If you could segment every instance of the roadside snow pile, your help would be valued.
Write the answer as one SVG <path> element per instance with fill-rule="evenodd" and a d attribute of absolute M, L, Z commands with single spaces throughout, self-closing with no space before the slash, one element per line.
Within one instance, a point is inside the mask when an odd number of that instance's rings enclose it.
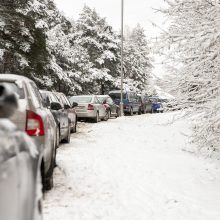
<path fill-rule="evenodd" d="M 81 123 L 77 133 L 72 136 L 70 144 L 61 146 L 57 153 L 57 161 L 58 167 L 55 171 L 55 188 L 46 195 L 44 206 L 44 220 L 51 220 L 122 220 L 196 220 L 219 220 L 220 212 L 219 206 L 220 202 L 220 180 L 219 171 L 220 167 L 218 163 L 197 156 L 186 151 L 191 146 L 187 136 L 191 134 L 189 123 L 186 119 L 173 122 L 173 118 L 177 113 L 165 113 L 163 114 L 152 114 L 114 119 L 96 124 Z"/>

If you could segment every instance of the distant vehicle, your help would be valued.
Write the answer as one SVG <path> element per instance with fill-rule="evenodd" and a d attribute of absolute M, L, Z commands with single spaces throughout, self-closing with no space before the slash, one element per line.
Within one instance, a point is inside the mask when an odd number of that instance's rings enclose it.
<path fill-rule="evenodd" d="M 128 92 L 123 92 L 123 103 L 124 113 L 132 116 L 134 113 L 138 113 L 140 105 L 137 94 L 134 92 L 126 91 Z M 113 100 L 115 104 L 120 105 L 121 95 L 121 91 L 119 90 L 114 90 L 116 91 L 111 91 L 110 90 L 109 95 Z"/>
<path fill-rule="evenodd" d="M 163 113 L 164 110 L 163 105 L 159 98 L 160 97 L 151 97 L 150 99 L 152 103 L 152 113 L 160 113 L 158 112 Z"/>
<path fill-rule="evenodd" d="M 25 77 L 17 75 L 9 74 L 0 74 L 0 83 L 3 83 L 18 95 L 18 108 L 15 113 L 11 118 L 12 122 L 14 122 L 20 130 L 25 131 L 34 141 L 38 149 L 39 153 L 39 165 L 41 168 L 41 173 L 43 182 L 43 186 L 44 190 L 50 190 L 53 186 L 53 171 L 55 163 L 56 152 L 57 138 L 58 128 L 55 121 L 53 116 L 49 109 L 44 107 L 43 100 L 40 93 L 38 88 L 35 83 L 31 80 Z"/>
<path fill-rule="evenodd" d="M 64 108 L 60 101 L 54 93 L 53 95 L 53 92 L 42 90 L 40 90 L 40 92 L 44 100 L 46 107 L 50 109 L 54 117 L 56 122 L 59 129 L 58 137 L 59 135 L 58 142 L 59 140 L 58 146 L 61 141 L 68 143 L 70 142 L 70 129 L 71 131 L 70 124 L 70 120 L 68 117 L 68 112 L 64 110 Z"/>
<path fill-rule="evenodd" d="M 138 94 L 138 99 L 140 103 L 139 112 L 139 114 L 144 113 L 142 114 L 149 113 L 152 111 L 152 104 L 149 97 L 146 95 L 142 95 Z"/>
<path fill-rule="evenodd" d="M 70 120 L 70 126 L 71 130 L 70 131 L 71 133 L 75 133 L 77 130 L 77 116 L 76 111 L 75 109 L 76 105 L 72 105 L 69 100 L 65 95 L 66 94 L 64 94 L 60 92 L 53 92 L 57 97 L 59 100 L 61 104 L 64 109 L 64 111 L 68 113 L 68 116 Z"/>
<path fill-rule="evenodd" d="M 106 112 L 106 116 L 108 120 L 111 117 L 117 117 L 115 118 L 119 117 L 120 111 L 120 107 L 114 103 L 114 102 L 110 96 L 108 95 L 99 95 L 97 96 L 98 98 L 105 107 L 107 111 Z"/>
<path fill-rule="evenodd" d="M 18 130 L 15 124 L 14 124 L 6 117 L 10 117 L 16 109 L 17 105 L 17 101 L 14 93 L 7 88 L 7 85 L 1 84 L 0 89 L 0 159 L 0 219 L 5 220 L 38 220 L 42 219 L 42 211 L 41 204 L 42 198 L 41 187 L 41 179 L 38 153 L 39 153 L 32 139 L 23 132 Z"/>
<path fill-rule="evenodd" d="M 79 105 L 75 108 L 77 115 L 77 117 L 80 119 L 91 119 L 95 121 L 96 123 L 100 121 L 101 119 L 104 120 L 106 116 L 106 110 L 105 108 L 99 100 L 96 95 L 83 95 L 81 96 L 74 96 L 70 97 L 70 103 L 73 105 Z"/>

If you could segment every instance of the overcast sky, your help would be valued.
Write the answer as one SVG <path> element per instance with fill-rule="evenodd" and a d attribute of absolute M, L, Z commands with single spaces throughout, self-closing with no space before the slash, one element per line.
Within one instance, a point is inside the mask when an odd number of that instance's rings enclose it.
<path fill-rule="evenodd" d="M 132 27 L 136 26 L 137 23 L 140 23 L 145 30 L 147 36 L 150 37 L 154 36 L 158 34 L 158 29 L 152 26 L 150 20 L 162 26 L 163 17 L 160 13 L 156 13 L 152 8 L 157 8 L 164 7 L 165 4 L 163 0 L 124 0 L 124 21 L 125 25 Z M 79 14 L 82 10 L 82 9 L 85 4 L 91 8 L 95 8 L 101 17 L 106 17 L 107 22 L 114 27 L 115 30 L 119 30 L 121 25 L 121 0 L 75 0 L 77 1 L 71 0 L 54 0 L 60 10 L 64 12 L 64 14 L 71 18 L 75 20 L 78 18 Z"/>

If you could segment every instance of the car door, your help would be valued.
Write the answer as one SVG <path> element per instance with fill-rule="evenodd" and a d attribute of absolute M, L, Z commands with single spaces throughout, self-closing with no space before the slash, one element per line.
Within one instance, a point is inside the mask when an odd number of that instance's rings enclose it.
<path fill-rule="evenodd" d="M 2 137 L 1 135 L 0 154 L 0 219 L 11 220 L 17 219 L 18 220 L 23 220 L 19 218 L 18 219 L 19 213 L 19 183 L 18 179 L 19 177 L 17 163 L 16 152 L 14 144 L 4 136 Z M 11 148 L 6 149 L 5 146 L 9 147 Z"/>

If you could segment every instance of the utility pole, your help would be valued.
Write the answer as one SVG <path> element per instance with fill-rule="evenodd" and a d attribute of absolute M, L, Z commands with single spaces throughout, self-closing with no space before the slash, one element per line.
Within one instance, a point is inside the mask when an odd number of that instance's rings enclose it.
<path fill-rule="evenodd" d="M 120 112 L 121 116 L 125 115 L 122 113 L 124 113 L 123 108 L 123 74 L 124 76 L 123 71 L 123 28 L 124 24 L 123 26 L 124 12 L 124 0 L 121 0 L 121 93 L 120 108 Z"/>

